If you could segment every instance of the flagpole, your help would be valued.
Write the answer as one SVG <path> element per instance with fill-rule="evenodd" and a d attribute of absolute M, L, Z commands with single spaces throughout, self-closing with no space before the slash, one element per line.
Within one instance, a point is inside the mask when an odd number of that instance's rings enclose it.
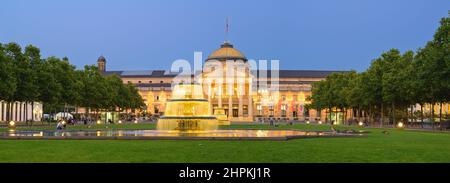
<path fill-rule="evenodd" d="M 227 16 L 226 20 L 225 35 L 225 42 L 228 42 L 228 38 L 229 26 L 229 21 Z"/>

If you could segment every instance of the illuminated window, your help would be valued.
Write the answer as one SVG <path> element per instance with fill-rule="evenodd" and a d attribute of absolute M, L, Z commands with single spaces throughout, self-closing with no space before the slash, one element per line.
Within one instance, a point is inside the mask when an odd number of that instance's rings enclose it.
<path fill-rule="evenodd" d="M 262 107 L 259 103 L 256 107 L 258 112 L 258 115 L 262 115 Z"/>

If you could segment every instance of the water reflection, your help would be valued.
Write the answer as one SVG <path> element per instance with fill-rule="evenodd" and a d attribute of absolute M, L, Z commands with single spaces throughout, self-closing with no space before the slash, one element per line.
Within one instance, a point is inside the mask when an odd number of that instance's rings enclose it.
<path fill-rule="evenodd" d="M 323 131 L 310 131 L 288 130 L 217 130 L 195 131 L 158 130 L 96 130 L 98 131 L 91 130 L 69 131 L 20 131 L 17 130 L 0 133 L 0 137 L 64 137 L 228 137 L 232 138 L 247 137 L 266 138 L 267 137 L 309 137 L 332 136 L 349 136 L 352 134 L 347 134 Z"/>

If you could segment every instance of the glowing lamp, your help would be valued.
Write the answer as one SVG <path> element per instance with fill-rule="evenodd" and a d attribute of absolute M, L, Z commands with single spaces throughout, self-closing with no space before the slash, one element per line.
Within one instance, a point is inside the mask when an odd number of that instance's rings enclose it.
<path fill-rule="evenodd" d="M 364 124 L 362 121 L 358 123 L 359 126 L 363 126 Z"/>
<path fill-rule="evenodd" d="M 122 121 L 120 120 L 117 122 L 120 124 L 122 124 Z"/>
<path fill-rule="evenodd" d="M 14 121 L 10 121 L 9 123 L 9 127 L 15 127 L 15 122 Z"/>
<path fill-rule="evenodd" d="M 310 121 L 306 121 L 306 124 L 310 124 Z"/>
<path fill-rule="evenodd" d="M 65 125 L 67 123 L 64 121 L 62 121 L 62 124 Z"/>
<path fill-rule="evenodd" d="M 97 124 L 100 124 L 102 122 L 99 120 L 97 120 Z"/>
<path fill-rule="evenodd" d="M 322 121 L 318 121 L 318 124 L 322 124 Z"/>
<path fill-rule="evenodd" d="M 134 123 L 138 123 L 138 120 L 135 120 Z"/>
<path fill-rule="evenodd" d="M 403 128 L 404 126 L 405 125 L 401 122 L 400 121 L 397 125 L 398 128 Z"/>

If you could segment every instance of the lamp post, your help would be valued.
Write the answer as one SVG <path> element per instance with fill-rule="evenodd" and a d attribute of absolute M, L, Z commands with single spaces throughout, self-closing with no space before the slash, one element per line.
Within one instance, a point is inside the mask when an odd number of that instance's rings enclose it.
<path fill-rule="evenodd" d="M 397 125 L 398 128 L 404 128 L 404 123 L 403 122 L 399 122 Z"/>
<path fill-rule="evenodd" d="M 16 127 L 16 123 L 14 121 L 10 121 L 8 126 L 10 127 L 8 128 L 15 128 Z"/>
<path fill-rule="evenodd" d="M 361 127 L 365 126 L 363 125 L 365 124 L 361 121 L 357 124 Z"/>

